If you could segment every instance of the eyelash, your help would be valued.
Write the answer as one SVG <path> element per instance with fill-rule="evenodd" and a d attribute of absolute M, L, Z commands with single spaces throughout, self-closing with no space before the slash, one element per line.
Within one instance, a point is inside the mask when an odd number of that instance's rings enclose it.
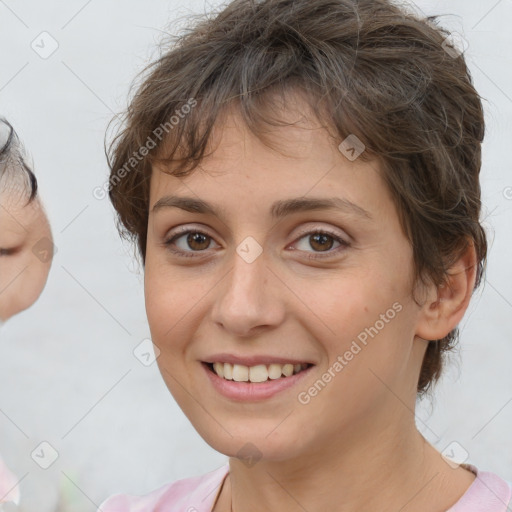
<path fill-rule="evenodd" d="M 16 249 L 12 249 L 0 248 L 0 257 L 5 256 L 9 256 L 13 255 L 16 251 Z"/>
<path fill-rule="evenodd" d="M 306 257 L 309 259 L 318 259 L 330 257 L 342 250 L 349 247 L 349 243 L 341 238 L 336 234 L 327 230 L 320 229 L 314 230 L 302 234 L 298 240 L 301 240 L 306 237 L 319 234 L 328 236 L 340 244 L 340 246 L 331 250 L 323 252 L 322 251 L 310 254 Z M 195 234 L 199 234 L 213 240 L 211 236 L 205 232 L 198 229 L 189 230 L 191 229 L 180 232 L 165 241 L 163 245 L 165 246 L 174 254 L 185 257 L 202 257 L 194 253 L 202 253 L 207 251 L 207 249 L 200 251 L 184 251 L 173 248 L 174 242 L 180 238 L 191 233 Z"/>

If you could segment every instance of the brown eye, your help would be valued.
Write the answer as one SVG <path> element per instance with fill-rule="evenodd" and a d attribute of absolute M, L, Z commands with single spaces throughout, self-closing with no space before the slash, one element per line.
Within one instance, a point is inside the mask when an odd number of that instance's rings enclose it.
<path fill-rule="evenodd" d="M 317 230 L 306 233 L 295 242 L 295 246 L 300 252 L 305 253 L 309 259 L 320 258 L 324 257 L 325 258 L 338 255 L 350 246 L 350 244 L 335 233 L 325 232 L 322 230 Z"/>
<path fill-rule="evenodd" d="M 165 242 L 165 244 L 171 252 L 180 256 L 194 256 L 198 253 L 209 249 L 213 240 L 212 237 L 205 233 L 195 230 L 187 230 L 175 235 Z"/>
<path fill-rule="evenodd" d="M 192 232 L 187 235 L 187 244 L 191 249 L 199 251 L 207 249 L 210 244 L 210 237 L 202 233 L 198 232 Z"/>
<path fill-rule="evenodd" d="M 309 242 L 312 248 L 318 251 L 327 251 L 331 249 L 334 243 L 334 240 L 332 236 L 322 233 L 318 233 L 309 236 Z"/>

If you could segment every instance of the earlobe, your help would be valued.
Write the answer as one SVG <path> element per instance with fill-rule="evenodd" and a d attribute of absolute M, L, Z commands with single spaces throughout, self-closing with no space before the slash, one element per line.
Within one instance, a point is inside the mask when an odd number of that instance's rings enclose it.
<path fill-rule="evenodd" d="M 473 244 L 469 243 L 465 251 L 459 259 L 451 266 L 445 281 L 442 285 L 436 287 L 432 285 L 422 306 L 416 332 L 417 337 L 427 340 L 442 339 L 460 323 L 468 307 L 475 284 L 477 265 L 476 252 Z"/>

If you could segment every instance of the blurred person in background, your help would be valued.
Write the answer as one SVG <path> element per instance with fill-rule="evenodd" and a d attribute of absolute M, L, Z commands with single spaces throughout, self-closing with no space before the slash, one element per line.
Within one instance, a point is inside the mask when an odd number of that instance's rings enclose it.
<path fill-rule="evenodd" d="M 0 326 L 10 318 L 28 308 L 38 299 L 46 284 L 53 256 L 53 240 L 48 219 L 38 194 L 37 180 L 32 170 L 24 149 L 14 129 L 7 120 L 0 118 Z M 0 458 L 0 510 L 4 510 L 3 504 L 18 504 L 20 495 L 17 477 L 13 475 Z"/>

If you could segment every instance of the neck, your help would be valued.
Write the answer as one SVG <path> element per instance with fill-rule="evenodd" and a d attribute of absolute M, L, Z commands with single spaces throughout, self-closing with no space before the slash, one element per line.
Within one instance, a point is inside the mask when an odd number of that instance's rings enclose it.
<path fill-rule="evenodd" d="M 317 447 L 309 453 L 293 459 L 278 461 L 262 459 L 252 467 L 247 467 L 240 459 L 230 458 L 230 471 L 225 494 L 225 506 L 222 510 L 237 512 L 280 511 L 294 512 L 335 510 L 339 512 L 356 512 L 362 510 L 378 510 L 382 512 L 419 512 L 437 510 L 446 510 L 457 501 L 474 479 L 473 474 L 461 468 L 454 472 L 431 445 L 418 432 L 413 421 L 405 435 L 403 430 L 394 433 L 383 429 L 375 429 L 371 432 L 361 430 L 343 434 L 343 439 L 322 447 Z"/>

